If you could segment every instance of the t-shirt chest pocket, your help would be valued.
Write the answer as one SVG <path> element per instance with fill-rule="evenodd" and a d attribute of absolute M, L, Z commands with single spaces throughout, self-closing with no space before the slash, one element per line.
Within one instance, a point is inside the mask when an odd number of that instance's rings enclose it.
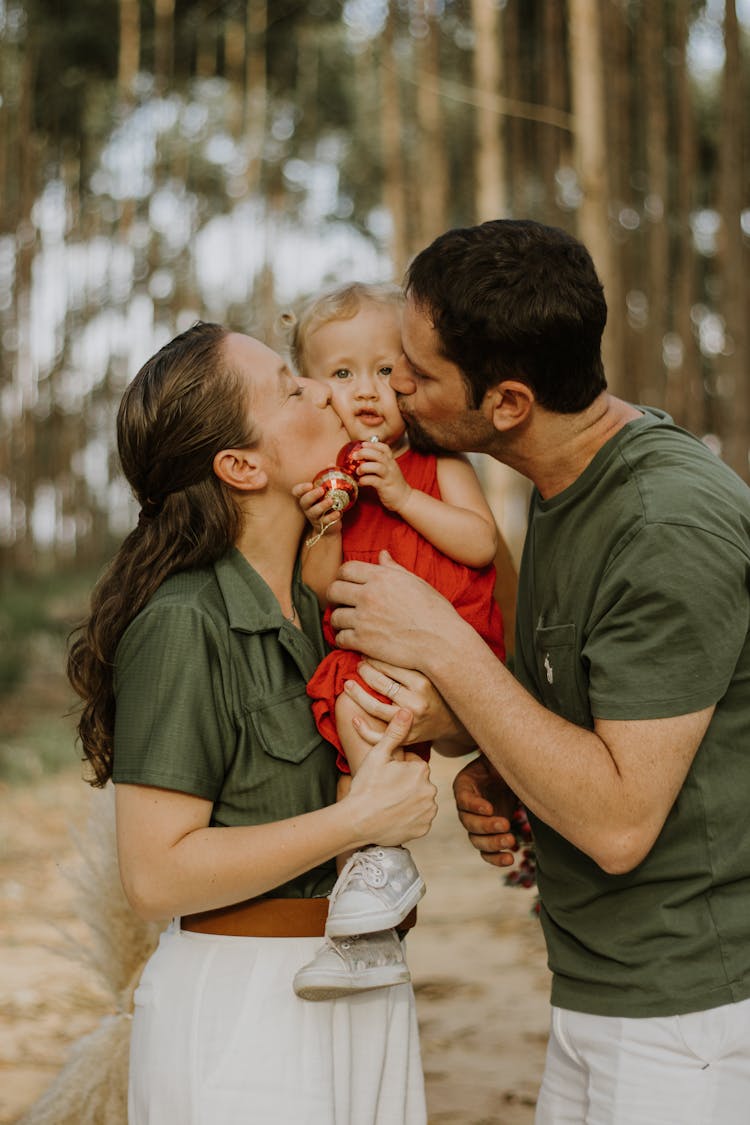
<path fill-rule="evenodd" d="M 272 697 L 260 698 L 244 705 L 253 733 L 264 750 L 270 757 L 293 763 L 302 762 L 321 742 L 311 711 L 310 701 L 303 687 L 302 692 L 296 685 L 285 691 L 274 693 Z"/>
<path fill-rule="evenodd" d="M 539 694 L 544 705 L 553 712 L 574 723 L 591 728 L 592 723 L 576 645 L 576 625 L 571 623 L 537 628 L 535 635 L 536 676 Z"/>

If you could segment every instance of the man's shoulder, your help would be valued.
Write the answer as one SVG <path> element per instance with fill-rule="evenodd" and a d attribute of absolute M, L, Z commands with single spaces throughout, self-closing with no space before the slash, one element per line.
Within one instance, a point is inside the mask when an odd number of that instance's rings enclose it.
<path fill-rule="evenodd" d="M 637 428 L 622 442 L 618 452 L 637 495 L 645 523 L 683 524 L 717 534 L 746 539 L 750 533 L 750 488 L 703 441 L 674 425 L 667 415 L 654 418 L 654 423 Z"/>

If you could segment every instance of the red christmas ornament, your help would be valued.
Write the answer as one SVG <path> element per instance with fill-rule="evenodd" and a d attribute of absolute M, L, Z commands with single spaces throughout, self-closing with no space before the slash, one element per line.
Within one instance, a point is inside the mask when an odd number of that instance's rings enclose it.
<path fill-rule="evenodd" d="M 340 449 L 336 459 L 336 464 L 348 474 L 356 479 L 358 462 L 352 459 L 352 454 L 356 451 L 368 444 L 366 441 L 359 440 L 349 442 Z"/>
<path fill-rule="evenodd" d="M 313 480 L 313 486 L 321 487 L 330 495 L 332 508 L 337 511 L 343 511 L 355 503 L 358 496 L 357 468 L 358 462 L 352 459 L 352 454 L 357 450 L 367 445 L 367 441 L 351 441 L 342 447 L 337 454 L 336 465 L 327 467 L 319 472 Z"/>
<path fill-rule="evenodd" d="M 328 466 L 315 476 L 312 484 L 316 487 L 322 487 L 331 500 L 331 508 L 336 511 L 343 511 L 349 507 L 356 501 L 358 494 L 358 485 L 354 477 L 338 466 Z"/>

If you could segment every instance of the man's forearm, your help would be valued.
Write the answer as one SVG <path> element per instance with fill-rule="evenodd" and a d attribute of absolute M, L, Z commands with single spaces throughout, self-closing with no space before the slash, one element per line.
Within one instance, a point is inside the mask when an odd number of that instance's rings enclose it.
<path fill-rule="evenodd" d="M 630 831 L 635 810 L 628 811 L 627 792 L 610 750 L 595 733 L 574 725 L 544 708 L 517 682 L 473 630 L 460 628 L 458 622 L 454 633 L 442 636 L 441 643 L 427 655 L 423 668 L 490 761 L 521 800 L 544 821 L 606 868 L 610 849 L 618 848 L 620 833 Z"/>

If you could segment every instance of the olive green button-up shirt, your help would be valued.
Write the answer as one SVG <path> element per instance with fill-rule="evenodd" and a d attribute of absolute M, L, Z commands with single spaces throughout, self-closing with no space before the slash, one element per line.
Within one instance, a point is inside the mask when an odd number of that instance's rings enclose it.
<path fill-rule="evenodd" d="M 116 651 L 114 680 L 116 703 L 113 782 L 155 786 L 191 794 L 213 801 L 211 826 L 251 825 L 281 820 L 329 805 L 335 800 L 336 780 L 335 753 L 317 731 L 306 692 L 306 682 L 326 652 L 316 598 L 295 573 L 293 595 L 304 632 L 285 619 L 270 588 L 239 551 L 233 550 L 213 566 L 174 575 L 167 579 L 125 631 Z M 328 893 L 336 877 L 332 861 L 273 891 L 284 897 L 310 897 Z"/>

